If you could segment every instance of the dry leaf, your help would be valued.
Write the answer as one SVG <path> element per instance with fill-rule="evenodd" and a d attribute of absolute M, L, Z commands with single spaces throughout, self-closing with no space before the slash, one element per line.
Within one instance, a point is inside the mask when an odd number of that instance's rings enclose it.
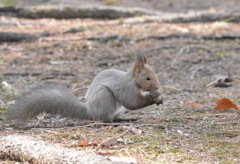
<path fill-rule="evenodd" d="M 133 133 L 137 135 L 141 135 L 143 131 L 139 129 L 133 127 L 132 129 L 131 129 Z"/>
<path fill-rule="evenodd" d="M 222 110 L 231 109 L 239 110 L 240 109 L 236 106 L 237 105 L 233 103 L 233 102 L 226 98 L 223 98 L 221 99 L 217 101 L 216 101 L 214 109 L 218 110 Z"/>
<path fill-rule="evenodd" d="M 202 108 L 203 106 L 203 105 L 197 102 L 191 101 L 187 101 L 189 102 L 185 102 L 183 105 L 184 107 L 189 108 Z"/>
<path fill-rule="evenodd" d="M 98 141 L 94 141 L 92 144 L 92 145 L 97 146 L 102 142 Z"/>
<path fill-rule="evenodd" d="M 92 117 L 92 121 L 97 121 L 99 120 L 95 117 Z"/>
<path fill-rule="evenodd" d="M 168 118 L 165 116 L 161 117 L 160 116 L 160 121 L 166 121 Z"/>
<path fill-rule="evenodd" d="M 89 146 L 89 144 L 88 140 L 85 140 L 81 141 L 82 142 L 78 145 L 81 146 Z"/>

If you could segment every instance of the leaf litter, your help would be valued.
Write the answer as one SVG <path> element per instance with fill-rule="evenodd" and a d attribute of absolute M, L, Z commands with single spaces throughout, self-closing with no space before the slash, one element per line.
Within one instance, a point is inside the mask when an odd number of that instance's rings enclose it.
<path fill-rule="evenodd" d="M 1 53 L 0 68 L 4 74 L 4 80 L 20 91 L 45 82 L 55 82 L 70 85 L 76 89 L 88 86 L 95 75 L 106 68 L 113 68 L 126 71 L 131 65 L 133 60 L 133 53 L 136 49 L 140 49 L 148 55 L 148 62 L 153 66 L 157 73 L 162 86 L 170 86 L 175 89 L 163 89 L 164 104 L 158 107 L 154 106 L 141 110 L 128 112 L 123 116 L 128 118 L 135 117 L 137 121 L 127 125 L 97 125 L 92 124 L 86 127 L 84 123 L 73 124 L 71 120 L 64 120 L 72 124 L 65 124 L 64 128 L 54 128 L 54 119 L 41 124 L 51 126 L 47 130 L 41 127 L 24 130 L 11 129 L 7 124 L 1 127 L 3 134 L 20 133 L 73 148 L 107 156 L 132 158 L 141 163 L 162 163 L 166 162 L 177 163 L 237 163 L 240 158 L 240 142 L 239 131 L 240 127 L 239 110 L 231 110 L 225 113 L 214 109 L 215 103 L 224 96 L 232 102 L 227 105 L 220 105 L 219 109 L 232 108 L 236 109 L 239 104 L 240 68 L 239 61 L 239 40 L 202 40 L 187 38 L 156 39 L 147 36 L 156 36 L 164 34 L 172 34 L 187 31 L 199 34 L 206 35 L 214 33 L 219 34 L 226 34 L 239 31 L 239 24 L 225 23 L 223 27 L 216 27 L 216 23 L 199 23 L 171 24 L 152 22 L 125 24 L 123 19 L 116 22 L 109 20 L 53 20 L 49 26 L 49 19 L 43 19 L 39 22 L 34 20 L 19 19 L 29 33 L 38 33 L 49 31 L 60 33 L 52 37 L 39 39 L 37 42 L 5 43 L 0 46 Z M 80 25 L 84 30 L 75 34 L 69 33 L 63 34 L 63 32 Z M 16 26 L 10 28 L 0 27 L 2 30 L 20 32 L 25 30 Z M 101 36 L 105 39 L 115 35 L 122 36 L 128 39 L 112 39 L 101 42 Z M 231 73 L 231 80 L 225 77 L 212 81 L 216 75 L 227 75 Z M 82 96 L 86 91 L 80 89 L 76 94 Z M 188 51 L 180 52 L 181 49 L 186 49 L 186 47 L 193 47 Z M 8 16 L 4 21 L 12 21 Z M 147 38 L 137 42 L 135 41 L 142 38 Z M 65 76 L 69 73 L 73 76 Z M 174 63 L 174 67 L 170 64 Z"/>

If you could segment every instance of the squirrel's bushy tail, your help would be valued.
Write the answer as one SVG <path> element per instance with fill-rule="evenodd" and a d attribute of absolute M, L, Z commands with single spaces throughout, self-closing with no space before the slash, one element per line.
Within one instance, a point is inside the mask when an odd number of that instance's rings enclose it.
<path fill-rule="evenodd" d="M 71 93 L 65 88 L 60 86 L 55 87 L 51 86 L 43 86 L 32 89 L 31 91 L 30 91 L 18 96 L 13 106 L 9 111 L 8 115 L 10 119 L 15 119 L 20 121 L 24 121 L 30 118 L 32 118 L 43 112 L 49 113 L 52 114 L 58 114 L 62 116 L 62 117 L 66 117 L 82 119 L 86 119 L 88 118 L 87 113 L 87 109 L 86 104 Z"/>

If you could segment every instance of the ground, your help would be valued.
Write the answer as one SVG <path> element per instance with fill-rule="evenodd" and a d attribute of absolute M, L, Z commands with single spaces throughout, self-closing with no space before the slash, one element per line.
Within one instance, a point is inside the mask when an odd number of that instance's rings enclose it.
<path fill-rule="evenodd" d="M 239 111 L 235 110 L 218 111 L 214 109 L 216 101 L 224 97 L 229 99 L 239 106 L 240 102 L 240 40 L 236 38 L 205 39 L 201 37 L 183 37 L 189 33 L 201 36 L 212 36 L 239 35 L 240 23 L 233 23 L 226 20 L 210 22 L 166 23 L 155 21 L 128 21 L 122 18 L 116 20 L 76 19 L 29 19 L 6 16 L 0 16 L 0 31 L 36 34 L 47 32 L 56 34 L 46 37 L 42 37 L 33 41 L 11 42 L 2 42 L 0 46 L 0 68 L 4 80 L 20 93 L 25 91 L 32 87 L 45 83 L 56 83 L 66 85 L 79 96 L 83 96 L 94 77 L 100 72 L 109 68 L 113 68 L 125 71 L 131 68 L 134 60 L 134 53 L 140 50 L 147 55 L 149 65 L 153 67 L 158 75 L 164 100 L 164 104 L 158 106 L 154 105 L 144 109 L 126 113 L 123 117 L 139 119 L 133 123 L 124 123 L 120 126 L 97 126 L 93 124 L 81 126 L 77 126 L 60 128 L 34 128 L 26 130 L 15 129 L 9 126 L 9 122 L 2 123 L 1 130 L 2 135 L 19 133 L 32 136 L 38 139 L 45 140 L 65 146 L 97 153 L 107 156 L 121 156 L 134 158 L 140 163 L 240 163 L 240 122 Z M 154 10 L 161 10 L 165 12 L 180 12 L 208 10 L 235 12 L 239 10 L 239 0 L 220 1 L 212 0 L 207 2 L 197 1 L 180 1 L 176 0 L 166 1 L 149 1 L 141 0 L 136 4 L 134 0 L 126 2 L 118 0 L 107 1 L 96 1 L 90 0 L 89 4 L 145 7 Z M 110 137 L 116 137 L 127 129 L 132 124 L 134 129 L 118 139 L 118 142 L 109 147 L 102 148 L 96 152 L 96 146 L 80 146 L 83 140 L 100 142 Z M 228 85 L 218 85 L 219 80 L 227 79 L 234 80 Z M 18 5 L 39 5 L 21 0 Z M 156 36 L 169 36 L 173 34 L 182 35 L 178 37 L 170 37 L 162 38 Z M 50 127 L 58 126 L 51 122 L 44 122 Z M 79 29 L 76 33 L 66 31 L 73 28 Z M 77 1 L 70 1 L 73 6 Z M 82 5 L 83 1 L 78 2 Z"/>

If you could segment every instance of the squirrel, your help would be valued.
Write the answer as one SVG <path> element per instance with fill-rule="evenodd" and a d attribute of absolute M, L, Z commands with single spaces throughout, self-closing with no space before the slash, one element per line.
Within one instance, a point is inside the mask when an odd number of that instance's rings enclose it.
<path fill-rule="evenodd" d="M 108 69 L 101 72 L 94 78 L 89 88 L 88 89 L 84 100 L 80 100 L 74 95 L 69 92 L 66 88 L 59 86 L 54 87 L 50 86 L 45 86 L 37 87 L 17 97 L 14 104 L 8 114 L 9 118 L 22 121 L 32 118 L 43 112 L 60 115 L 62 117 L 67 117 L 81 119 L 98 120 L 104 122 L 113 122 L 118 121 L 119 117 L 126 109 L 131 110 L 135 110 L 154 104 L 158 105 L 163 103 L 163 100 L 159 91 L 160 85 L 157 75 L 151 67 L 147 64 L 147 60 L 144 54 L 138 52 L 135 56 L 135 62 L 132 68 L 127 72 L 125 72 L 113 69 Z"/>

